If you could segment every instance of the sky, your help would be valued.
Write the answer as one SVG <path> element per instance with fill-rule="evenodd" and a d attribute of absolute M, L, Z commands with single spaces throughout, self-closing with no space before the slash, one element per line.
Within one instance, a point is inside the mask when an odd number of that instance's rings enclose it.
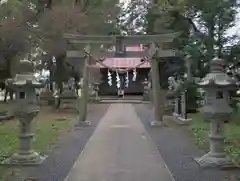
<path fill-rule="evenodd" d="M 236 25 L 228 30 L 227 33 L 227 35 L 236 35 L 240 36 L 240 12 L 239 12 L 236 18 Z"/>

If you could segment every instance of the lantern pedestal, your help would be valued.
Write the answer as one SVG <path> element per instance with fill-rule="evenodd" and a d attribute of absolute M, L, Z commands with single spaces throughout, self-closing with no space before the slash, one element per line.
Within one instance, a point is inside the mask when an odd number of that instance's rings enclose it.
<path fill-rule="evenodd" d="M 77 108 L 78 104 L 77 106 L 78 97 L 77 93 L 73 90 L 64 90 L 63 93 L 58 96 L 59 99 L 59 100 L 57 98 L 56 101 L 55 107 L 58 107 L 58 102 L 60 100 L 61 102 L 60 106 L 59 106 L 59 108 L 66 109 L 79 109 Z"/>
<path fill-rule="evenodd" d="M 16 153 L 14 154 L 9 158 L 3 161 L 2 164 L 7 165 L 30 165 L 28 166 L 33 165 L 39 165 L 47 158 L 43 156 L 40 156 L 37 152 L 31 151 L 24 153 Z"/>
<path fill-rule="evenodd" d="M 196 158 L 195 160 L 200 166 L 201 167 L 207 168 L 212 167 L 227 168 L 231 168 L 236 167 L 228 157 L 224 154 L 216 155 L 210 152 L 206 154 L 200 158 Z"/>
<path fill-rule="evenodd" d="M 90 121 L 79 121 L 79 117 L 78 119 L 78 123 L 74 125 L 76 126 L 75 127 L 87 126 L 91 126 L 92 124 L 92 122 Z"/>
<path fill-rule="evenodd" d="M 160 127 L 164 126 L 164 123 L 160 121 L 152 120 L 154 121 L 150 121 L 150 125 L 153 127 Z"/>
<path fill-rule="evenodd" d="M 176 122 L 182 125 L 186 125 L 191 124 L 189 123 L 193 120 L 191 119 L 186 119 L 180 116 L 176 118 Z"/>
<path fill-rule="evenodd" d="M 142 100 L 145 101 L 150 101 L 149 93 L 146 89 L 145 91 L 144 89 L 143 98 Z"/>
<path fill-rule="evenodd" d="M 11 156 L 11 157 L 3 161 L 2 164 L 13 165 L 37 165 L 42 163 L 46 157 L 41 156 L 37 153 L 31 149 L 31 141 L 33 137 L 33 135 L 31 132 L 31 128 L 30 126 L 33 119 L 38 114 L 39 110 L 38 108 L 33 106 L 30 111 L 29 109 L 28 109 L 20 111 L 15 113 L 16 117 L 19 119 L 20 123 L 20 127 L 19 144 L 19 151 Z"/>
<path fill-rule="evenodd" d="M 180 116 L 178 113 L 174 112 L 173 111 L 173 115 L 176 119 L 177 118 Z"/>
<path fill-rule="evenodd" d="M 224 151 L 224 138 L 225 140 L 224 133 L 224 118 L 228 119 L 228 115 L 226 114 L 217 114 L 209 116 L 211 114 L 208 114 L 207 113 L 206 118 L 210 118 L 210 132 L 209 138 L 210 144 L 210 151 L 206 154 L 200 158 L 195 159 L 200 166 L 203 167 L 213 167 L 228 168 L 235 167 L 231 160 L 227 157 Z M 215 119 L 211 119 L 211 118 L 215 117 Z"/>
<path fill-rule="evenodd" d="M 53 92 L 52 92 L 48 90 L 45 91 L 40 94 L 40 100 L 46 101 L 48 105 L 53 105 L 54 103 L 54 99 Z"/>

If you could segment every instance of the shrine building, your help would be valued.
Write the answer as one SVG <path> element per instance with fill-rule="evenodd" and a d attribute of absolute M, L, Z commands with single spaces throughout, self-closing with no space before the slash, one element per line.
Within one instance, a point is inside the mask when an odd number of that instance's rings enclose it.
<path fill-rule="evenodd" d="M 143 94 L 143 85 L 142 83 L 148 76 L 150 68 L 150 64 L 148 61 L 144 61 L 144 57 L 142 58 L 125 58 L 121 57 L 119 58 L 113 57 L 115 58 L 107 58 L 102 62 L 103 64 L 98 63 L 94 66 L 99 67 L 100 67 L 100 71 L 102 75 L 100 87 L 99 85 L 99 94 L 104 95 L 116 95 L 119 87 L 124 90 L 125 95 L 139 95 Z M 128 46 L 126 47 L 126 51 L 144 51 L 144 50 L 143 46 L 138 45 L 136 46 Z"/>

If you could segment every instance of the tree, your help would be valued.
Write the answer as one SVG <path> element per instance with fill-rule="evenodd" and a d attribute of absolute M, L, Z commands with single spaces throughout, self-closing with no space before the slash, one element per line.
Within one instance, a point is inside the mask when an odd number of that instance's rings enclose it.
<path fill-rule="evenodd" d="M 40 44 L 43 50 L 47 52 L 50 56 L 54 56 L 56 59 L 57 68 L 56 69 L 56 75 L 57 83 L 61 91 L 62 82 L 66 79 L 67 75 L 64 75 L 63 72 L 66 72 L 66 51 L 69 46 L 63 36 L 64 33 L 81 34 L 106 34 L 116 28 L 116 18 L 118 10 L 117 1 L 105 0 L 101 0 L 87 1 L 85 0 L 73 1 L 61 0 L 63 1 L 52 3 L 44 11 L 39 19 L 38 18 L 39 31 L 38 31 L 43 38 L 41 39 Z M 106 7 L 114 7 L 110 9 Z"/>
<path fill-rule="evenodd" d="M 1 17 L 0 26 L 0 49 L 1 53 L 0 57 L 1 61 L 3 61 L 7 68 L 6 71 L 8 71 L 8 76 L 13 76 L 16 72 L 13 67 L 12 64 L 13 66 L 18 59 L 26 54 L 31 46 L 32 37 L 29 36 L 29 29 L 32 28 L 28 25 L 29 21 L 33 15 L 32 11 L 28 8 L 28 4 L 24 1 L 20 3 L 19 1 L 15 0 L 14 0 L 9 3 L 4 4 L 0 8 L 1 8 L 0 19 Z"/>
<path fill-rule="evenodd" d="M 176 31 L 182 32 L 181 36 L 178 41 L 171 45 L 185 52 L 185 55 L 190 55 L 192 70 L 192 75 L 202 77 L 209 71 L 209 61 L 215 56 L 223 57 L 223 55 L 226 55 L 225 44 L 232 40 L 232 37 L 227 37 L 225 33 L 229 28 L 233 26 L 236 15 L 236 9 L 238 5 L 236 1 L 220 0 L 211 0 L 213 1 L 205 0 L 200 1 L 182 0 L 162 0 L 160 1 L 154 1 L 149 7 L 147 17 L 146 29 L 148 33 L 160 33 Z M 183 68 L 186 61 L 179 61 Z M 190 94 L 192 98 L 192 91 L 197 89 L 189 87 L 191 88 Z M 183 55 L 182 60 L 187 59 Z M 189 99 L 188 100 L 188 106 L 189 104 Z"/>
<path fill-rule="evenodd" d="M 4 83 L 5 79 L 14 76 L 18 71 L 17 67 L 18 61 L 26 55 L 28 51 L 32 46 L 32 44 L 34 37 L 32 37 L 30 31 L 31 27 L 32 17 L 35 15 L 30 7 L 30 2 L 24 0 L 22 1 L 17 0 L 8 1 L 0 5 L 0 49 L 1 53 L 0 58 L 1 65 L 0 76 L 1 82 L 0 84 L 2 89 L 6 88 Z M 12 97 L 12 92 L 10 89 L 6 89 L 5 98 L 6 102 L 6 97 L 9 91 L 11 92 L 10 96 Z"/>
<path fill-rule="evenodd" d="M 226 31 L 227 30 L 234 25 L 234 21 L 237 13 L 236 9 L 238 6 L 237 1 L 233 0 L 217 0 L 207 1 L 209 0 L 197 1 L 183 0 L 173 1 L 163 0 L 157 2 L 155 6 L 155 12 L 158 11 L 161 16 L 157 19 L 161 21 L 161 26 L 157 26 L 165 29 L 173 29 L 173 26 L 178 29 L 188 33 L 188 38 L 186 35 L 186 41 L 183 41 L 184 45 L 190 45 L 195 44 L 194 49 L 198 45 L 199 52 L 201 52 L 201 56 L 194 54 L 195 50 L 190 50 L 192 46 L 190 46 L 185 50 L 187 54 L 191 53 L 192 59 L 194 59 L 194 64 L 199 64 L 198 70 L 204 70 L 204 68 L 208 67 L 208 62 L 216 55 L 220 57 L 222 56 L 223 50 L 224 45 L 231 39 L 225 35 Z M 164 24 L 161 20 L 167 20 Z M 178 19 L 183 20 L 177 22 L 181 23 L 176 23 Z M 188 31 L 185 29 L 183 29 L 187 27 Z M 203 76 L 204 74 L 199 73 Z M 200 50 L 204 49 L 204 51 Z"/>
<path fill-rule="evenodd" d="M 118 20 L 120 30 L 124 33 L 127 34 L 144 34 L 146 31 L 145 26 L 144 26 L 146 22 L 147 7 L 148 7 L 150 2 L 147 0 L 132 0 L 126 5 L 122 4 L 122 9 L 119 15 L 119 22 Z"/>

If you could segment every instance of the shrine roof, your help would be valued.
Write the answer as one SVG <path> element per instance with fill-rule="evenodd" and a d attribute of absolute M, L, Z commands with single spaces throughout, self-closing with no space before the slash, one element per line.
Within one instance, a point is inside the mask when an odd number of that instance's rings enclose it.
<path fill-rule="evenodd" d="M 142 65 L 142 59 L 144 58 L 106 58 L 103 62 L 106 66 L 114 68 L 133 68 L 141 64 L 138 68 L 150 68 L 150 63 L 148 62 L 144 62 Z M 128 46 L 127 48 L 126 46 L 126 51 L 144 51 L 144 47 L 142 46 Z M 98 63 L 97 64 L 93 66 L 96 67 L 105 68 L 104 66 Z"/>

